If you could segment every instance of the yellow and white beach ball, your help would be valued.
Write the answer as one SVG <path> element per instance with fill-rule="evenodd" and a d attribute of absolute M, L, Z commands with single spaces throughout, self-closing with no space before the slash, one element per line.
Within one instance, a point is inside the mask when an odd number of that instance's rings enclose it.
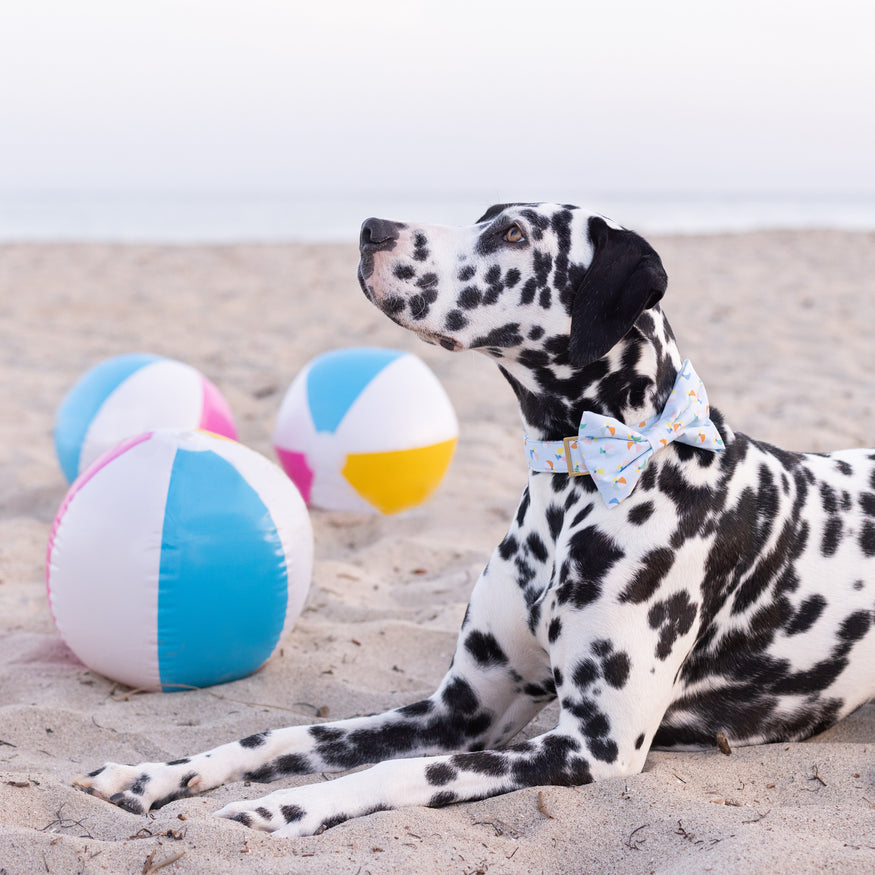
<path fill-rule="evenodd" d="M 337 350 L 315 357 L 294 380 L 282 401 L 274 433 L 274 445 L 282 466 L 310 506 L 332 510 L 398 512 L 424 502 L 439 485 L 451 461 L 458 437 L 458 422 L 450 400 L 432 371 L 415 355 L 385 348 L 364 347 Z"/>

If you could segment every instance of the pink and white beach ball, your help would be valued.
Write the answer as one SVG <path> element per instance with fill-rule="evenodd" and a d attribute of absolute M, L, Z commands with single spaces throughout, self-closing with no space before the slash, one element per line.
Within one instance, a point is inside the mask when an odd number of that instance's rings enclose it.
<path fill-rule="evenodd" d="M 169 429 L 150 432 L 123 441 L 93 463 L 71 486 L 56 516 L 48 544 L 46 570 L 49 603 L 58 632 L 81 661 L 96 672 L 133 687 L 169 691 L 228 682 L 252 673 L 273 655 L 302 609 L 309 589 L 313 558 L 313 537 L 308 511 L 297 489 L 275 463 L 239 443 L 202 431 Z"/>
<path fill-rule="evenodd" d="M 56 454 L 65 477 L 70 483 L 99 456 L 124 439 L 151 429 L 168 428 L 186 428 L 203 429 L 236 439 L 237 433 L 230 407 L 215 385 L 196 369 L 180 361 L 150 354 L 126 354 L 107 359 L 87 371 L 68 392 L 58 409 L 54 431 Z"/>

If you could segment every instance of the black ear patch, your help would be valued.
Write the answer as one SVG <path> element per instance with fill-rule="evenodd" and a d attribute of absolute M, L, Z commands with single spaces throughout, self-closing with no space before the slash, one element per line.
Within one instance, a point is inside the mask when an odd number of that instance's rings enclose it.
<path fill-rule="evenodd" d="M 603 357 L 627 333 L 643 311 L 655 305 L 663 296 L 667 287 L 667 276 L 658 254 L 643 238 L 631 231 L 614 229 L 598 216 L 589 219 L 589 235 L 594 251 L 592 261 L 575 293 L 572 309 L 572 321 L 570 339 L 570 357 L 573 364 L 583 366 Z"/>

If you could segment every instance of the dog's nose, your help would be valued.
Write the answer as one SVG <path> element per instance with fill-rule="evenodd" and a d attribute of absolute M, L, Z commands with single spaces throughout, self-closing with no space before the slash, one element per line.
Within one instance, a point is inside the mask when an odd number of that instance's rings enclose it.
<path fill-rule="evenodd" d="M 363 222 L 360 237 L 360 252 L 370 252 L 391 249 L 399 237 L 399 223 L 377 218 L 368 218 Z"/>

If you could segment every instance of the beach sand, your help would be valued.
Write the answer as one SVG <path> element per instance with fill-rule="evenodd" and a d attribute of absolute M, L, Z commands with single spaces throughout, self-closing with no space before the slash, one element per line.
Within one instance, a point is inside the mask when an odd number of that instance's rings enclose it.
<path fill-rule="evenodd" d="M 694 753 L 650 752 L 643 774 L 579 788 L 533 788 L 474 803 L 383 812 L 339 825 L 316 837 L 282 841 L 210 815 L 228 801 L 328 777 L 295 778 L 272 785 L 231 785 L 138 817 L 73 789 L 71 779 L 109 760 L 132 762 L 171 759 L 272 727 L 371 713 L 414 701 L 432 692 L 447 667 L 471 586 L 506 528 L 527 477 L 514 398 L 492 362 L 473 353 L 453 354 L 424 345 L 367 304 L 355 280 L 356 246 L 350 245 L 253 245 L 198 247 L 95 245 L 4 245 L 0 251 L 0 873 L 143 872 L 166 861 L 165 873 L 462 873 L 875 872 L 875 703 L 809 742 Z M 250 678 L 200 692 L 131 694 L 81 665 L 53 629 L 46 598 L 43 565 L 49 528 L 66 488 L 54 456 L 51 432 L 56 405 L 81 372 L 109 355 L 147 350 L 188 361 L 216 381 L 235 413 L 243 442 L 272 457 L 270 437 L 282 392 L 309 358 L 328 349 L 366 343 L 415 351 L 435 370 L 456 406 L 462 429 L 456 456 L 441 489 L 426 505 L 393 518 L 313 512 L 317 559 L 309 601 L 279 656 Z M 693 360 L 712 397 L 735 429 L 791 449 L 818 451 L 875 444 L 875 288 L 875 234 L 812 231 L 652 238 L 671 277 L 664 305 L 683 352 Z M 530 735 L 548 729 L 557 712 L 550 706 L 528 730 Z"/>

